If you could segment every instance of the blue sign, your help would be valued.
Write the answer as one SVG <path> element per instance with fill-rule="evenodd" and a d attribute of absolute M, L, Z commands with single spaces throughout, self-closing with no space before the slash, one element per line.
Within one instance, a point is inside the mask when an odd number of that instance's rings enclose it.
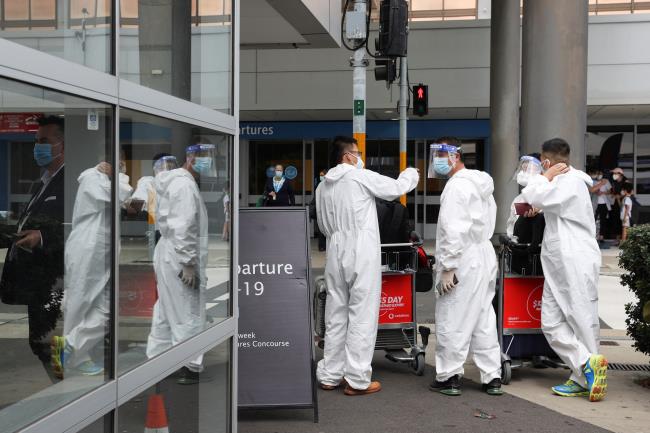
<path fill-rule="evenodd" d="M 292 180 L 296 178 L 298 173 L 298 170 L 293 166 L 287 166 L 284 173 L 286 179 Z"/>
<path fill-rule="evenodd" d="M 266 174 L 267 178 L 271 178 L 274 177 L 275 173 L 275 169 L 274 166 L 269 166 L 266 170 Z"/>

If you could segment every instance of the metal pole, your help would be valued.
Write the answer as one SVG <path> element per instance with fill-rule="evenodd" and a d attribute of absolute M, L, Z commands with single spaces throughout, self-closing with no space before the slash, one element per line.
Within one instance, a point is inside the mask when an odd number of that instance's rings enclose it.
<path fill-rule="evenodd" d="M 364 161 L 366 157 L 366 69 L 369 63 L 368 59 L 365 56 L 365 46 L 354 51 L 351 63 L 353 70 L 353 136 L 357 141 L 359 150 L 362 154 Z M 365 12 L 367 7 L 366 0 L 355 0 L 354 5 L 355 11 L 361 11 Z"/>
<path fill-rule="evenodd" d="M 541 144 L 548 139 L 559 137 L 567 140 L 571 147 L 571 165 L 582 170 L 585 164 L 585 146 L 587 87 L 588 0 L 524 0 L 522 48 L 522 143 L 526 152 L 539 151 Z"/>
<path fill-rule="evenodd" d="M 494 235 L 504 234 L 512 200 L 517 194 L 517 184 L 511 181 L 511 175 L 518 162 L 519 156 L 519 114 L 520 92 L 520 19 L 519 0 L 492 0 L 490 55 L 490 104 L 491 134 L 490 138 L 491 160 L 491 173 L 494 180 L 494 197 L 497 204 L 497 217 Z"/>
<path fill-rule="evenodd" d="M 406 169 L 407 163 L 407 133 L 409 86 L 408 85 L 408 73 L 407 58 L 403 56 L 400 60 L 400 86 L 399 113 L 400 131 L 399 154 L 399 164 L 400 172 Z M 407 196 L 405 194 L 399 198 L 402 205 L 406 206 Z"/>

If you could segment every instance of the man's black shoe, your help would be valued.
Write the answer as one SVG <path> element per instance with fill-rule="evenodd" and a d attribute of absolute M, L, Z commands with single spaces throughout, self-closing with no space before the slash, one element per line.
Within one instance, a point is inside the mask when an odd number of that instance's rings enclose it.
<path fill-rule="evenodd" d="M 492 380 L 487 384 L 482 384 L 483 391 L 490 395 L 492 395 L 499 396 L 503 394 L 503 392 L 501 388 L 501 380 L 498 378 L 496 378 Z"/>
<path fill-rule="evenodd" d="M 457 396 L 461 395 L 460 381 L 460 377 L 457 375 L 455 375 L 450 378 L 442 382 L 435 380 L 430 384 L 429 389 L 432 391 L 439 392 L 445 395 L 452 396 Z"/>

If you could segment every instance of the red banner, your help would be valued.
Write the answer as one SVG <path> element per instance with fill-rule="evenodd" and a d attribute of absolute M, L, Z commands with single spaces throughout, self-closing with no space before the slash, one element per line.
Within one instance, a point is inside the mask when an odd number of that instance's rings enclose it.
<path fill-rule="evenodd" d="M 391 324 L 413 322 L 413 303 L 412 274 L 399 274 L 397 275 L 382 275 L 382 288 L 379 318 L 379 324 Z"/>
<path fill-rule="evenodd" d="M 153 307 L 157 299 L 157 293 L 155 275 L 151 266 L 121 266 L 120 271 L 120 287 L 119 294 L 120 316 L 125 316 L 147 318 L 153 317 Z"/>
<path fill-rule="evenodd" d="M 544 277 L 516 278 L 504 277 L 504 296 L 503 327 L 511 329 L 537 329 L 541 328 L 541 309 L 544 281 Z"/>
<path fill-rule="evenodd" d="M 40 113 L 2 113 L 0 116 L 0 133 L 30 133 L 37 132 L 38 128 L 38 120 L 44 116 Z"/>

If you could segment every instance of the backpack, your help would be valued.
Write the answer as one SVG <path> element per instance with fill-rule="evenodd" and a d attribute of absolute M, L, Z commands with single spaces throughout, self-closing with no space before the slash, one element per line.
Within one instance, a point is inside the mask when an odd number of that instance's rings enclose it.
<path fill-rule="evenodd" d="M 641 205 L 640 203 L 635 196 L 631 196 L 632 204 L 630 219 L 630 226 L 634 226 L 638 224 Z"/>

